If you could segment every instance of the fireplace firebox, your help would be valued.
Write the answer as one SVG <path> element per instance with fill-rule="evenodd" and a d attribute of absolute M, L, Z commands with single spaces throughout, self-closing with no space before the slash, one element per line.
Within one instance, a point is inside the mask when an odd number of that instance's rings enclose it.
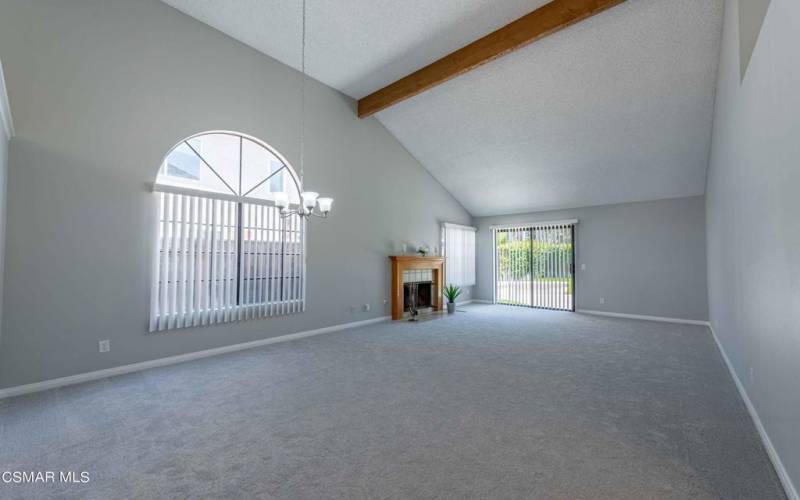
<path fill-rule="evenodd" d="M 416 298 L 416 309 L 418 310 L 431 308 L 433 306 L 432 299 L 432 284 L 429 280 L 428 282 L 419 282 L 403 283 L 403 295 L 404 311 L 410 311 L 412 300 L 412 293 Z"/>

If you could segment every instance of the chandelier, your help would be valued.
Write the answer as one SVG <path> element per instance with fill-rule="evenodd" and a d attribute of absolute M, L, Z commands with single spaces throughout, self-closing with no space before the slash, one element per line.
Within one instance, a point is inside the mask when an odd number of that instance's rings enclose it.
<path fill-rule="evenodd" d="M 322 197 L 316 192 L 304 190 L 304 160 L 305 138 L 305 97 L 306 75 L 305 65 L 306 47 L 306 0 L 302 0 L 302 24 L 301 47 L 301 105 L 300 128 L 300 186 L 303 190 L 300 194 L 300 206 L 296 209 L 290 209 L 290 201 L 287 193 L 275 193 L 275 204 L 281 211 L 282 217 L 286 218 L 292 215 L 297 215 L 307 219 L 313 216 L 323 218 L 327 218 L 332 208 L 333 198 L 327 197 Z"/>

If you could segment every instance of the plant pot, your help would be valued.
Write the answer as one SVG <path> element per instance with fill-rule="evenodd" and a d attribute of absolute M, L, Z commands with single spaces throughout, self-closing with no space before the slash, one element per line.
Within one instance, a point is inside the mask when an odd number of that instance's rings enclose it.
<path fill-rule="evenodd" d="M 448 302 L 447 305 L 447 310 L 448 314 L 452 314 L 454 313 L 456 309 L 456 305 L 455 302 Z"/>

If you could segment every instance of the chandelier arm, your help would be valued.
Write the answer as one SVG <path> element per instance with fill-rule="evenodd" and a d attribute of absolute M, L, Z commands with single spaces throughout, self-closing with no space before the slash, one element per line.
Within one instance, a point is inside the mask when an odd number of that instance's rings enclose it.
<path fill-rule="evenodd" d="M 280 213 L 281 218 L 287 218 L 291 216 L 295 215 L 306 218 L 310 218 L 312 216 L 324 219 L 327 219 L 329 213 L 317 213 L 316 211 L 308 212 L 296 210 L 287 210 Z"/>

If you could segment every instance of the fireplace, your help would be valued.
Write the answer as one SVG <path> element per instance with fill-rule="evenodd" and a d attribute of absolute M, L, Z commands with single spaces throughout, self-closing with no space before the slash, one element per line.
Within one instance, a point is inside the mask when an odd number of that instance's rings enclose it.
<path fill-rule="evenodd" d="M 417 297 L 416 306 L 418 311 L 423 310 L 439 311 L 443 310 L 443 299 L 441 289 L 444 278 L 444 258 L 440 256 L 391 256 L 391 292 L 392 320 L 402 320 L 410 308 L 411 290 L 415 288 Z"/>
<path fill-rule="evenodd" d="M 412 291 L 416 298 L 416 309 L 419 310 L 429 309 L 433 306 L 432 297 L 432 282 L 428 281 L 426 282 L 409 282 L 403 284 L 404 304 L 404 311 L 410 311 L 412 300 Z"/>

